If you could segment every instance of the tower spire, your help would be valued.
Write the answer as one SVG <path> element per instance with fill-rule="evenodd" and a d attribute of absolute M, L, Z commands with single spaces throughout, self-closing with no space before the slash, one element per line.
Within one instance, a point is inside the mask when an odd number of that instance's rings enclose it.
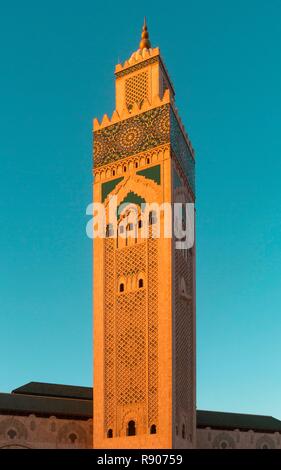
<path fill-rule="evenodd" d="M 149 35 L 146 22 L 146 17 L 144 17 L 144 22 L 142 30 L 141 40 L 139 46 L 139 47 L 141 50 L 145 48 L 149 49 L 150 47 L 151 49 L 151 44 L 149 39 Z"/>

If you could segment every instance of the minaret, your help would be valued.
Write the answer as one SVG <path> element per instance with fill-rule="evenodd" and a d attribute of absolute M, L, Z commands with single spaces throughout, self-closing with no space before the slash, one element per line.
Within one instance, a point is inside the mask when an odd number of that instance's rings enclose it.
<path fill-rule="evenodd" d="M 164 236 L 164 212 L 150 211 L 149 216 L 148 238 L 141 236 L 143 204 L 185 202 L 193 203 L 195 198 L 194 175 L 194 151 L 175 107 L 175 93 L 159 49 L 151 47 L 147 26 L 145 20 L 139 47 L 123 65 L 119 64 L 115 67 L 116 107 L 110 119 L 106 114 L 101 121 L 94 119 L 94 202 L 103 202 L 106 212 L 106 238 L 94 238 L 94 448 L 191 448 L 195 446 L 196 417 L 195 412 L 195 248 L 177 249 L 175 236 L 169 237 Z M 124 205 L 126 210 L 118 217 L 116 228 L 109 221 L 109 203 L 112 196 L 116 198 L 117 206 Z M 136 223 L 127 223 L 133 203 L 138 209 Z M 156 222 L 160 222 L 160 237 L 155 237 L 154 228 Z"/>

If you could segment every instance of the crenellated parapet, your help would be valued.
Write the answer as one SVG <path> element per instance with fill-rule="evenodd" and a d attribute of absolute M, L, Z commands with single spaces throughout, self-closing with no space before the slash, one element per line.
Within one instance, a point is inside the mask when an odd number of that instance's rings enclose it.
<path fill-rule="evenodd" d="M 154 96 L 150 102 L 147 97 L 140 103 L 135 102 L 130 109 L 126 106 L 119 112 L 115 109 L 110 119 L 106 113 L 100 121 L 100 123 L 96 117 L 93 122 L 93 128 L 94 132 L 98 131 L 112 125 L 124 120 L 128 119 L 157 107 L 164 105 L 171 102 L 170 94 L 170 90 L 168 88 L 164 93 L 162 98 L 158 95 Z"/>
<path fill-rule="evenodd" d="M 131 57 L 122 64 L 117 64 L 115 68 L 115 75 L 117 75 L 135 65 L 138 64 L 142 63 L 144 61 L 149 60 L 153 58 L 158 58 L 160 55 L 160 50 L 157 46 L 156 48 L 151 48 L 147 49 L 147 48 L 136 50 L 131 56 Z"/>

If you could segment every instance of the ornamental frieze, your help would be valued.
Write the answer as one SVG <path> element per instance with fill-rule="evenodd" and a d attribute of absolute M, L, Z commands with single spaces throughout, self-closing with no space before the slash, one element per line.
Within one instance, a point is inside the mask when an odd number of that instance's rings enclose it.
<path fill-rule="evenodd" d="M 141 114 L 117 123 L 98 131 L 94 132 L 94 167 L 96 168 L 113 162 L 132 155 L 169 142 L 170 121 L 169 114 L 169 105 L 165 105 L 150 110 Z"/>

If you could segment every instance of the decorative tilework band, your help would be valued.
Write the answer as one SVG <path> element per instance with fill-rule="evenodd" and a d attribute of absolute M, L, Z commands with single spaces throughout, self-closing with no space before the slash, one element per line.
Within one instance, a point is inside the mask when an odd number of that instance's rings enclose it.
<path fill-rule="evenodd" d="M 170 137 L 169 132 L 170 125 L 169 120 L 169 105 L 166 105 L 158 107 L 103 129 L 99 130 L 94 133 L 94 164 L 95 168 L 102 166 L 149 149 L 169 142 Z"/>

